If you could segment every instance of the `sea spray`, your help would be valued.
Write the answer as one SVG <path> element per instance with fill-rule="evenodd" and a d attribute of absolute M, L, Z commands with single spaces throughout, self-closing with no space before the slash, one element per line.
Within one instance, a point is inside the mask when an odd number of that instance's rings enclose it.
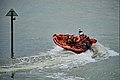
<path fill-rule="evenodd" d="M 96 44 L 92 45 L 92 49 L 93 53 L 92 58 L 95 58 L 97 60 L 107 59 L 109 56 L 118 56 L 120 54 L 114 51 L 115 50 L 110 50 L 110 49 L 104 46 L 98 42 Z"/>

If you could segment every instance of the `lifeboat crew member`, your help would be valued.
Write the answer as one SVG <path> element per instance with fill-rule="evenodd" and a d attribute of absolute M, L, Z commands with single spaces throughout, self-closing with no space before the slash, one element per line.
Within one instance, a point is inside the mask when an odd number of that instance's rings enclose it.
<path fill-rule="evenodd" d="M 72 40 L 69 38 L 68 38 L 66 43 L 69 45 L 71 45 Z"/>
<path fill-rule="evenodd" d="M 74 35 L 71 35 L 71 41 L 70 45 L 73 46 L 74 46 Z"/>
<path fill-rule="evenodd" d="M 76 43 L 80 42 L 80 37 L 78 37 L 80 36 L 76 37 Z"/>
<path fill-rule="evenodd" d="M 65 35 L 64 37 L 64 41 L 67 42 L 69 37 L 69 35 Z"/>
<path fill-rule="evenodd" d="M 79 36 L 81 39 L 81 40 L 87 37 L 86 35 L 84 35 L 83 31 L 81 31 L 80 27 L 79 29 Z M 88 37 L 88 38 L 89 38 L 90 37 Z"/>
<path fill-rule="evenodd" d="M 84 39 L 84 35 L 83 33 L 80 37 L 81 41 L 82 40 Z"/>
<path fill-rule="evenodd" d="M 76 42 L 76 37 L 73 37 L 73 44 L 77 43 Z"/>
<path fill-rule="evenodd" d="M 86 45 L 87 49 L 90 49 L 91 45 L 89 41 L 86 41 Z"/>
<path fill-rule="evenodd" d="M 83 32 L 84 31 L 81 31 L 80 27 L 79 30 L 79 36 L 82 36 Z"/>
<path fill-rule="evenodd" d="M 87 50 L 86 43 L 82 43 L 82 45 L 81 45 L 83 50 L 86 51 Z"/>
<path fill-rule="evenodd" d="M 81 45 L 81 41 L 77 42 L 77 39 L 76 41 L 75 46 L 78 50 L 79 49 Z"/>

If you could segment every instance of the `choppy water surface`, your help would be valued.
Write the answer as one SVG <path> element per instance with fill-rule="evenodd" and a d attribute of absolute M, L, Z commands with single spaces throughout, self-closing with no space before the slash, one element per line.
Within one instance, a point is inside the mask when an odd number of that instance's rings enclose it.
<path fill-rule="evenodd" d="M 59 0 L 22 0 L 18 1 L 14 0 L 1 0 L 0 3 L 0 40 L 0 80 L 57 80 L 119 80 L 119 51 L 119 14 L 118 12 L 119 4 L 118 0 L 90 0 L 92 1 L 86 0 L 67 0 L 63 1 Z M 86 34 L 91 37 L 95 38 L 99 41 L 91 47 L 94 51 L 89 50 L 86 52 L 80 54 L 76 54 L 73 52 L 65 50 L 57 46 L 53 43 L 52 36 L 55 33 L 68 33 L 78 35 L 78 28 L 81 28 L 84 32 Z M 11 60 L 10 57 L 10 17 L 5 17 L 6 14 L 12 7 L 19 15 L 14 22 L 14 43 L 15 59 Z"/>

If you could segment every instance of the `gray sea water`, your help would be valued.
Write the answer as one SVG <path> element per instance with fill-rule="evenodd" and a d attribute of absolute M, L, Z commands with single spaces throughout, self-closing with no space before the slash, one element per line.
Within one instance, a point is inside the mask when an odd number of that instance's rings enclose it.
<path fill-rule="evenodd" d="M 119 0 L 0 0 L 0 80 L 119 80 L 120 71 L 119 64 Z M 98 42 L 93 46 L 98 51 L 94 59 L 92 56 L 94 53 L 89 50 L 81 54 L 76 54 L 70 51 L 66 51 L 59 47 L 55 45 L 52 39 L 53 34 L 57 33 L 61 33 L 65 34 L 66 33 L 78 35 L 78 28 L 81 28 L 84 32 L 87 35 L 98 40 Z M 18 15 L 14 23 L 14 43 L 15 59 L 14 60 L 10 59 L 10 17 L 5 16 L 12 7 Z"/>

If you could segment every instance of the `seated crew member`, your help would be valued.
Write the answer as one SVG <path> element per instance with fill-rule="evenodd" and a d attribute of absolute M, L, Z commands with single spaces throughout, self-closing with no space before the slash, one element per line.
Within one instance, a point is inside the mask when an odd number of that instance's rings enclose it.
<path fill-rule="evenodd" d="M 85 52 L 87 50 L 86 43 L 82 43 L 82 45 L 81 45 Z"/>
<path fill-rule="evenodd" d="M 73 46 L 74 46 L 74 40 L 73 42 L 74 38 L 74 35 L 71 35 L 71 39 L 70 37 L 71 41 L 70 45 Z"/>
<path fill-rule="evenodd" d="M 64 40 L 66 43 L 69 37 L 69 35 L 66 35 L 64 36 Z"/>
<path fill-rule="evenodd" d="M 78 35 L 76 38 L 76 43 L 80 42 L 80 37 Z"/>
<path fill-rule="evenodd" d="M 71 45 L 71 41 L 72 42 L 70 38 L 68 38 L 66 43 L 69 45 Z"/>

